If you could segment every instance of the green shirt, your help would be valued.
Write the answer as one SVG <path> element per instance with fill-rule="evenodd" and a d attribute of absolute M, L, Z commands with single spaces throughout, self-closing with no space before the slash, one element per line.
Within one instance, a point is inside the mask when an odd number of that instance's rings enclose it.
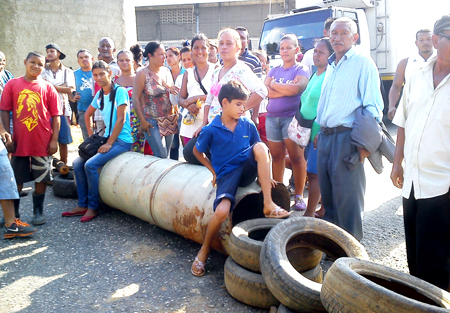
<path fill-rule="evenodd" d="M 317 108 L 319 100 L 321 93 L 322 84 L 325 76 L 325 72 L 318 76 L 315 74 L 312 76 L 306 88 L 301 97 L 301 107 L 300 112 L 303 118 L 311 120 L 316 118 L 317 114 Z M 320 125 L 314 121 L 311 131 L 311 140 L 313 140 L 320 130 Z"/>

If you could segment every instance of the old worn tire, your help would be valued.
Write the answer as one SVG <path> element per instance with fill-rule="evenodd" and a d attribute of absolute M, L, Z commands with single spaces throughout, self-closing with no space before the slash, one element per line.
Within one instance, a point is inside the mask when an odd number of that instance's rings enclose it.
<path fill-rule="evenodd" d="M 274 297 L 267 287 L 263 279 L 261 274 L 249 271 L 233 261 L 231 257 L 228 257 L 225 263 L 224 274 L 225 286 L 230 295 L 237 300 L 251 306 L 267 309 L 271 306 L 278 306 L 280 302 Z"/>
<path fill-rule="evenodd" d="M 314 282 L 319 283 L 321 284 L 323 281 L 323 272 L 322 268 L 320 264 L 317 265 L 317 266 L 312 269 L 309 270 L 304 272 L 301 272 L 302 275 L 308 279 Z"/>
<path fill-rule="evenodd" d="M 352 258 L 340 258 L 329 268 L 322 287 L 321 296 L 322 303 L 328 312 L 344 312 L 348 313 L 371 312 L 393 312 L 400 313 L 423 312 L 449 312 L 450 306 L 450 294 L 443 290 L 415 277 L 369 261 Z"/>
<path fill-rule="evenodd" d="M 77 188 L 75 184 L 73 171 L 70 171 L 68 174 L 64 175 L 58 175 L 54 177 L 52 185 L 52 188 L 55 196 L 63 198 L 77 198 Z"/>
<path fill-rule="evenodd" d="M 301 243 L 296 242 L 292 241 L 288 243 L 286 249 L 286 253 L 288 260 L 292 265 L 296 271 L 302 273 L 310 270 L 316 267 L 320 262 L 322 258 L 323 254 L 320 250 L 310 248 L 305 246 Z"/>
<path fill-rule="evenodd" d="M 282 220 L 278 219 L 261 218 L 244 221 L 233 227 L 232 231 L 229 238 L 228 250 L 230 255 L 234 261 L 243 267 L 255 271 L 260 272 L 260 262 L 259 260 L 264 239 L 270 230 Z M 322 252 L 318 250 L 305 247 L 298 243 L 293 241 L 287 248 L 287 253 L 289 261 L 293 264 L 295 269 L 300 272 L 308 271 L 320 263 L 322 256 Z"/>
<path fill-rule="evenodd" d="M 278 224 L 270 231 L 265 240 L 262 248 L 260 260 L 262 275 L 269 289 L 278 300 L 286 306 L 297 312 L 326 312 L 320 300 L 320 294 L 321 284 L 312 281 L 306 278 L 294 269 L 293 265 L 289 262 L 286 252 L 286 248 L 291 241 L 295 241 L 302 245 L 321 250 L 325 252 L 330 256 L 334 258 L 349 256 L 364 259 L 368 259 L 367 253 L 362 245 L 351 235 L 337 226 L 328 222 L 319 219 L 306 217 L 300 217 L 296 218 L 290 218 Z"/>
<path fill-rule="evenodd" d="M 253 219 L 242 222 L 234 226 L 229 237 L 228 249 L 229 254 L 236 263 L 249 270 L 260 272 L 260 264 L 259 259 L 262 246 L 264 240 L 269 231 L 277 224 L 282 221 L 279 219 L 260 218 L 258 219 Z"/>

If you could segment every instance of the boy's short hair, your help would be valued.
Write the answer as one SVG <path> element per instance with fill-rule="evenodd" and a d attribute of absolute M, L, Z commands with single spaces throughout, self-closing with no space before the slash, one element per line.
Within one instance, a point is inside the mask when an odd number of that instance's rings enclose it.
<path fill-rule="evenodd" d="M 33 56 L 35 56 L 45 60 L 45 58 L 43 54 L 39 52 L 35 51 L 31 51 L 33 52 L 29 52 L 26 58 L 26 60 L 27 60 Z"/>
<path fill-rule="evenodd" d="M 248 90 L 238 81 L 236 80 L 232 80 L 221 86 L 218 97 L 220 105 L 222 106 L 222 101 L 226 98 L 228 102 L 230 102 L 234 100 L 247 100 L 249 96 Z"/>

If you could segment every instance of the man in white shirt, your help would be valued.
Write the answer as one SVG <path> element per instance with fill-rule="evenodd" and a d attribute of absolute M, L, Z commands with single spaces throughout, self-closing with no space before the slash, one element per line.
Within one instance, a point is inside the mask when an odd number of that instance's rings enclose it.
<path fill-rule="evenodd" d="M 410 57 L 404 59 L 400 61 L 397 67 L 389 94 L 389 105 L 388 118 L 392 120 L 394 117 L 396 110 L 396 106 L 400 98 L 402 88 L 407 79 L 411 76 L 412 73 L 422 68 L 430 60 L 435 56 L 432 40 L 432 32 L 428 29 L 421 29 L 416 34 L 416 39 L 415 43 L 418 48 L 418 53 Z"/>
<path fill-rule="evenodd" d="M 403 97 L 393 121 L 398 127 L 397 144 L 391 176 L 394 186 L 402 188 L 405 235 L 408 263 L 410 274 L 418 277 L 448 291 L 450 286 L 450 146 L 450 15 L 445 15 L 435 23 L 432 39 L 433 44 L 437 51 L 437 57 L 432 59 L 426 66 L 412 74 L 410 79 L 406 81 Z M 404 157 L 405 167 L 403 172 L 402 163 Z"/>
<path fill-rule="evenodd" d="M 58 139 L 60 155 L 61 161 L 67 164 L 68 160 L 68 149 L 67 145 L 73 142 L 70 127 L 72 114 L 72 110 L 70 106 L 68 97 L 75 89 L 75 78 L 72 70 L 64 66 L 60 61 L 61 60 L 65 59 L 66 55 L 62 53 L 60 48 L 56 43 L 51 43 L 46 46 L 47 58 L 48 62 L 44 70 L 39 77 L 53 84 L 59 95 L 60 105 L 62 106 L 63 116 L 61 116 L 61 120 L 60 131 Z"/>

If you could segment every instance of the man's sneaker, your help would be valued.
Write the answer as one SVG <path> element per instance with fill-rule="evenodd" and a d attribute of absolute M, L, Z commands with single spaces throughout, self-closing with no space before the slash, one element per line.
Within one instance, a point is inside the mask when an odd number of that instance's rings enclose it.
<path fill-rule="evenodd" d="M 5 229 L 4 238 L 8 239 L 16 237 L 25 237 L 31 235 L 36 232 L 36 229 L 32 227 L 28 224 L 24 222 L 23 223 L 20 219 L 16 218 L 14 223 L 8 226 L 5 225 L 6 231 Z"/>
<path fill-rule="evenodd" d="M 306 210 L 306 206 L 307 207 L 304 201 L 302 196 L 300 195 L 296 195 L 295 197 L 295 201 L 294 210 L 301 211 Z"/>

